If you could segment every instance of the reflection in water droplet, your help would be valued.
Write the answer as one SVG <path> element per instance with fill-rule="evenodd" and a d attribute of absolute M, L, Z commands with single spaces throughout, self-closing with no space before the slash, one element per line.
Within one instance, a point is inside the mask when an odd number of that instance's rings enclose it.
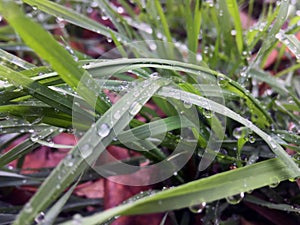
<path fill-rule="evenodd" d="M 244 192 L 240 192 L 242 193 L 235 195 L 227 197 L 226 196 L 226 201 L 230 204 L 234 204 L 232 205 L 240 203 L 244 197 Z"/>
<path fill-rule="evenodd" d="M 206 202 L 201 202 L 203 203 L 193 205 L 189 207 L 189 210 L 194 213 L 202 213 L 205 208 L 206 204 Z"/>
<path fill-rule="evenodd" d="M 104 123 L 102 124 L 98 127 L 97 134 L 101 137 L 105 137 L 109 135 L 110 131 L 110 126 L 108 124 Z"/>

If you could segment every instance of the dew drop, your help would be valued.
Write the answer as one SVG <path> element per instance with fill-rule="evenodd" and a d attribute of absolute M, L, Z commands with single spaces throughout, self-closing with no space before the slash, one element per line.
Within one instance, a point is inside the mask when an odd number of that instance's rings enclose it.
<path fill-rule="evenodd" d="M 83 158 L 86 158 L 92 154 L 93 150 L 90 144 L 85 144 L 81 147 L 80 148 L 81 154 Z"/>
<path fill-rule="evenodd" d="M 244 197 L 244 192 L 243 192 L 239 193 L 239 194 L 227 197 L 226 196 L 226 201 L 230 204 L 234 205 L 240 203 Z"/>
<path fill-rule="evenodd" d="M 237 32 L 236 30 L 231 30 L 231 34 L 232 36 L 236 36 Z"/>
<path fill-rule="evenodd" d="M 279 185 L 280 181 L 278 177 L 272 177 L 271 176 L 270 181 L 269 187 L 271 188 L 275 188 Z"/>
<path fill-rule="evenodd" d="M 192 107 L 192 103 L 188 101 L 184 101 L 183 103 L 184 107 L 188 109 Z"/>
<path fill-rule="evenodd" d="M 56 187 L 56 189 L 59 189 L 57 190 L 61 189 L 61 185 L 59 184 L 57 184 Z"/>
<path fill-rule="evenodd" d="M 211 110 L 207 109 L 203 109 L 203 115 L 207 118 L 212 118 L 213 113 L 212 112 Z"/>
<path fill-rule="evenodd" d="M 68 154 L 65 158 L 64 161 L 64 165 L 68 167 L 72 167 L 74 164 L 74 158 L 72 154 Z"/>
<path fill-rule="evenodd" d="M 118 110 L 113 114 L 115 115 L 113 115 L 115 119 L 120 119 L 121 115 L 121 114 L 120 110 Z"/>
<path fill-rule="evenodd" d="M 137 114 L 141 108 L 143 106 L 138 102 L 133 102 L 130 107 L 129 110 L 129 114 L 133 116 Z"/>
<path fill-rule="evenodd" d="M 35 134 L 33 135 L 31 135 L 30 140 L 33 142 L 37 142 L 39 140 L 39 136 Z"/>
<path fill-rule="evenodd" d="M 82 225 L 82 216 L 80 214 L 76 214 L 73 216 L 72 225 Z"/>
<path fill-rule="evenodd" d="M 45 214 L 46 213 L 42 212 L 40 214 L 36 216 L 34 220 L 37 224 L 41 224 L 44 220 L 45 218 Z"/>
<path fill-rule="evenodd" d="M 189 209 L 192 213 L 202 213 L 206 206 L 206 202 L 202 202 L 202 203 L 190 206 Z"/>
<path fill-rule="evenodd" d="M 110 131 L 110 126 L 106 123 L 104 123 L 100 125 L 97 130 L 97 134 L 101 137 L 107 137 L 109 135 Z"/>
<path fill-rule="evenodd" d="M 233 136 L 237 139 L 238 139 L 242 137 L 244 127 L 236 127 L 233 131 Z"/>
<path fill-rule="evenodd" d="M 218 78 L 217 82 L 218 86 L 222 87 L 226 87 L 228 84 L 228 80 L 227 79 L 222 77 L 218 77 Z"/>
<path fill-rule="evenodd" d="M 24 211 L 27 213 L 31 213 L 33 210 L 33 209 L 30 203 L 28 203 L 30 202 L 26 203 L 24 207 Z"/>
<path fill-rule="evenodd" d="M 253 142 L 254 144 L 256 140 L 254 136 L 253 135 L 249 135 L 248 137 L 248 141 L 253 144 Z"/>

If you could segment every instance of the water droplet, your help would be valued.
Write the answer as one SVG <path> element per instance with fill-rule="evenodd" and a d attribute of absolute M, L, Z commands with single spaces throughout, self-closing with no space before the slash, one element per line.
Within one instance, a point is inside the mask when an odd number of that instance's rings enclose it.
<path fill-rule="evenodd" d="M 269 187 L 271 188 L 275 188 L 279 185 L 280 181 L 278 177 L 272 177 L 271 176 L 270 181 Z"/>
<path fill-rule="evenodd" d="M 240 203 L 244 197 L 244 192 L 243 192 L 239 193 L 239 194 L 227 197 L 226 196 L 226 200 L 229 204 L 233 204 L 234 205 Z"/>
<path fill-rule="evenodd" d="M 137 114 L 141 108 L 143 106 L 138 102 L 133 102 L 130 107 L 129 110 L 129 114 L 133 116 Z"/>
<path fill-rule="evenodd" d="M 202 202 L 202 203 L 190 206 L 189 209 L 191 212 L 196 213 L 202 213 L 206 206 L 206 202 Z"/>
<path fill-rule="evenodd" d="M 254 136 L 253 135 L 249 135 L 248 137 L 248 141 L 253 144 L 253 142 L 254 144 L 256 140 Z"/>
<path fill-rule="evenodd" d="M 188 109 L 192 107 L 192 103 L 188 101 L 184 101 L 183 103 L 184 107 Z"/>
<path fill-rule="evenodd" d="M 39 215 L 38 214 L 34 220 L 37 224 L 39 224 L 43 222 L 45 218 L 45 213 L 43 212 L 42 211 Z"/>
<path fill-rule="evenodd" d="M 244 127 L 236 127 L 233 131 L 233 133 L 232 133 L 235 138 L 238 139 L 242 137 L 243 133 Z"/>
<path fill-rule="evenodd" d="M 80 148 L 81 154 L 83 158 L 86 158 L 92 154 L 93 150 L 91 145 L 86 143 L 87 144 L 85 144 L 81 147 Z"/>
<path fill-rule="evenodd" d="M 39 140 L 39 136 L 35 134 L 33 135 L 31 135 L 30 140 L 33 142 L 37 142 Z"/>
<path fill-rule="evenodd" d="M 117 110 L 114 115 L 115 120 L 116 119 L 119 119 L 121 116 L 121 111 L 119 110 Z"/>
<path fill-rule="evenodd" d="M 102 15 L 104 16 L 101 16 L 101 19 L 105 21 L 109 19 L 106 15 Z"/>
<path fill-rule="evenodd" d="M 213 113 L 212 112 L 211 110 L 204 108 L 203 111 L 203 115 L 207 118 L 212 118 Z"/>
<path fill-rule="evenodd" d="M 157 49 L 157 45 L 155 43 L 151 43 L 149 46 L 150 50 L 155 51 Z"/>
<path fill-rule="evenodd" d="M 30 202 L 26 203 L 24 207 L 24 211 L 27 213 L 31 213 L 33 210 L 33 209 L 30 203 L 28 203 Z"/>
<path fill-rule="evenodd" d="M 112 42 L 112 39 L 111 38 L 107 38 L 107 42 L 110 43 Z"/>
<path fill-rule="evenodd" d="M 98 127 L 97 134 L 101 137 L 107 137 L 109 135 L 110 131 L 110 126 L 108 124 L 104 123 L 102 124 Z"/>
<path fill-rule="evenodd" d="M 68 167 L 72 167 L 74 164 L 74 158 L 72 154 L 68 154 L 65 158 L 64 161 L 64 165 Z"/>
<path fill-rule="evenodd" d="M 117 12 L 120 14 L 124 13 L 124 8 L 122 7 L 117 7 Z"/>
<path fill-rule="evenodd" d="M 237 32 L 236 30 L 231 30 L 231 34 L 232 36 L 236 36 Z"/>
<path fill-rule="evenodd" d="M 226 87 L 228 84 L 228 80 L 226 78 L 222 77 L 218 77 L 218 78 L 217 82 L 218 86 L 222 87 Z"/>
<path fill-rule="evenodd" d="M 82 216 L 80 214 L 76 214 L 73 216 L 72 225 L 82 225 Z"/>
<path fill-rule="evenodd" d="M 56 189 L 61 189 L 61 185 L 59 184 L 57 184 L 56 187 Z"/>

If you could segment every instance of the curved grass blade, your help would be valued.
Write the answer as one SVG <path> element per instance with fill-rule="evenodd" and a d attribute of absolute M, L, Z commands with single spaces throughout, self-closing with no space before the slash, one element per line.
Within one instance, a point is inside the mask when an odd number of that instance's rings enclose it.
<path fill-rule="evenodd" d="M 190 101 L 191 103 L 215 112 L 226 116 L 242 124 L 250 129 L 260 136 L 269 146 L 272 151 L 285 163 L 288 169 L 295 172 L 300 172 L 300 168 L 298 166 L 293 160 L 275 140 L 269 135 L 256 126 L 250 121 L 244 118 L 240 115 L 234 112 L 228 108 L 218 103 L 197 95 L 187 92 L 170 88 L 164 87 L 157 93 L 160 95 L 165 97 L 169 96 L 184 101 Z M 172 96 L 169 94 L 172 93 Z"/>
<path fill-rule="evenodd" d="M 99 93 L 95 93 L 89 86 L 96 85 L 94 81 L 86 71 L 75 62 L 71 55 L 48 33 L 38 24 L 27 18 L 16 3 L 12 1 L 5 1 L 1 0 L 0 3 L 0 10 L 3 15 L 12 26 L 18 33 L 22 38 L 28 46 L 29 46 L 43 58 L 48 61 L 54 70 L 58 72 L 59 76 L 68 84 L 74 89 L 76 90 L 79 83 L 83 75 L 86 79 L 85 82 L 89 82 L 89 84 L 81 85 L 80 93 L 85 100 L 92 105 L 95 103 L 91 101 L 91 96 L 99 96 Z M 103 113 L 107 110 L 109 106 L 107 102 L 100 98 L 96 105 L 96 111 L 99 113 Z M 50 4 L 52 2 L 46 1 Z M 29 26 L 32 29 L 28 29 Z"/>
<path fill-rule="evenodd" d="M 82 225 L 90 225 L 102 223 L 111 218 L 121 215 L 132 215 L 159 212 L 163 212 L 187 207 L 205 202 L 211 202 L 220 199 L 238 194 L 272 184 L 274 182 L 274 178 L 280 182 L 291 177 L 296 177 L 300 175 L 299 171 L 292 171 L 288 169 L 284 163 L 277 159 L 271 159 L 244 167 L 221 173 L 176 187 L 166 190 L 138 200 L 130 202 L 124 205 L 120 205 L 116 207 L 94 215 L 82 219 Z M 60 224 L 63 225 L 72 225 L 71 221 Z M 269 181 L 266 177 L 270 177 Z"/>
<path fill-rule="evenodd" d="M 123 59 L 113 60 L 105 62 L 102 61 L 98 62 L 96 60 L 91 64 L 86 67 L 93 76 L 97 77 L 99 73 L 101 77 L 106 74 L 112 74 L 116 72 L 125 72 L 132 69 L 149 67 L 152 68 L 157 68 L 170 70 L 181 71 L 192 74 L 205 79 L 217 83 L 218 78 L 224 79 L 224 84 L 221 88 L 231 92 L 237 95 L 246 100 L 246 103 L 252 113 L 252 118 L 256 123 L 259 127 L 264 128 L 269 126 L 273 121 L 269 114 L 267 112 L 261 105 L 256 98 L 255 98 L 248 92 L 238 83 L 234 81 L 222 74 L 216 71 L 211 70 L 205 67 L 200 66 L 193 64 L 185 63 L 177 61 L 160 59 L 146 58 L 140 58 L 138 59 Z"/>
<path fill-rule="evenodd" d="M 95 125 L 88 130 L 78 143 L 48 177 L 38 191 L 24 207 L 14 223 L 14 225 L 29 224 L 33 220 L 36 215 L 50 205 L 79 175 L 90 166 L 87 162 L 93 163 L 117 135 L 125 128 L 135 115 L 160 87 L 166 84 L 164 80 L 158 79 L 151 79 L 137 85 L 133 90 L 125 95 L 115 104 L 97 121 Z M 107 128 L 108 132 L 104 134 L 102 133 L 103 125 Z M 132 104 L 135 104 L 134 111 L 131 110 Z M 53 184 L 57 184 L 55 188 L 53 188 Z M 118 114 L 118 116 L 113 115 Z"/>

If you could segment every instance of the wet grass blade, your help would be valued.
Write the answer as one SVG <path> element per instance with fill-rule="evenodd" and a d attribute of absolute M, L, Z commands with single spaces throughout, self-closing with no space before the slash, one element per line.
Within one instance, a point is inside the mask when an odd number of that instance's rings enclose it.
<path fill-rule="evenodd" d="M 13 224 L 29 224 L 34 218 L 38 214 L 52 203 L 79 175 L 90 166 L 87 162 L 93 163 L 116 136 L 125 128 L 135 115 L 160 87 L 166 84 L 163 80 L 159 79 L 153 80 L 151 79 L 141 83 L 133 90 L 125 95 L 115 104 L 96 122 L 94 126 L 90 128 L 65 158 L 48 177 L 38 191 L 24 207 Z M 53 188 L 53 184 L 57 185 Z"/>
<path fill-rule="evenodd" d="M 296 173 L 300 172 L 300 168 L 298 166 L 282 147 L 269 135 L 262 130 L 256 126 L 250 121 L 244 118 L 240 115 L 234 112 L 228 108 L 218 103 L 197 95 L 179 90 L 173 90 L 165 87 L 160 90 L 158 94 L 165 97 L 170 95 L 170 93 L 173 93 L 171 97 L 185 101 L 190 101 L 191 103 L 215 112 L 228 117 L 242 124 L 250 129 L 262 138 L 269 146 L 272 151 L 284 162 L 288 169 Z"/>
<path fill-rule="evenodd" d="M 156 68 L 177 71 L 181 71 L 195 75 L 206 80 L 215 82 L 216 84 L 219 79 L 224 79 L 224 84 L 221 88 L 225 90 L 233 93 L 244 99 L 245 99 L 247 105 L 252 113 L 252 118 L 259 127 L 263 128 L 269 126 L 273 121 L 268 113 L 261 105 L 259 101 L 255 98 L 248 92 L 239 83 L 234 81 L 222 74 L 216 71 L 211 70 L 205 67 L 200 66 L 193 64 L 185 63 L 177 61 L 170 60 L 147 58 L 143 59 L 139 58 L 137 59 L 123 59 L 113 60 L 105 62 L 100 61 L 98 63 L 95 59 L 94 63 L 93 63 L 86 67 L 93 76 L 97 77 L 99 73 L 102 76 L 106 74 L 115 73 L 116 71 L 120 73 L 124 72 L 138 68 Z"/>
<path fill-rule="evenodd" d="M 225 172 L 195 181 L 154 194 L 150 196 L 127 203 L 94 215 L 82 219 L 82 225 L 90 225 L 102 223 L 111 218 L 121 215 L 132 215 L 168 211 L 187 207 L 205 202 L 211 202 L 220 199 L 238 194 L 275 183 L 273 179 L 279 182 L 287 179 L 291 177 L 295 177 L 300 175 L 299 171 L 292 171 L 288 169 L 284 163 L 277 159 L 273 159 Z M 72 225 L 72 221 L 71 221 L 60 224 L 63 225 Z M 267 177 L 271 179 L 266 179 Z"/>
<path fill-rule="evenodd" d="M 36 148 L 40 146 L 41 145 L 33 141 L 29 138 L 28 138 L 23 141 L 23 142 L 16 146 L 6 153 L 0 157 L 0 167 L 2 167 L 6 165 L 12 161 L 16 159 L 20 158 Z M 48 128 L 36 134 L 40 139 L 43 139 L 47 137 L 52 137 L 58 134 L 59 133 L 57 128 Z"/>
<path fill-rule="evenodd" d="M 239 52 L 242 53 L 243 49 L 243 34 L 242 27 L 239 10 L 238 8 L 237 1 L 235 0 L 226 0 L 229 12 L 233 20 L 235 28 L 236 33 L 235 36 L 236 41 Z"/>
<path fill-rule="evenodd" d="M 37 52 L 40 56 L 50 63 L 53 69 L 57 71 L 60 77 L 76 91 L 78 85 L 81 80 L 82 76 L 85 75 L 86 81 L 84 82 L 89 82 L 89 86 L 96 85 L 94 81 L 84 69 L 76 62 L 74 60 L 67 50 L 62 47 L 51 35 L 44 30 L 41 26 L 25 16 L 18 5 L 12 1 L 1 1 L 0 8 L 3 15 L 23 39 L 27 45 Z M 99 93 L 95 93 L 87 84 L 81 82 L 81 86 L 82 90 L 80 92 L 82 96 L 86 101 L 92 105 L 95 103 L 91 101 L 91 96 L 99 96 Z M 99 98 L 97 102 L 96 109 L 99 113 L 104 113 L 109 107 L 108 103 L 104 100 Z M 32 29 L 28 29 L 29 26 Z M 50 3 L 49 1 L 46 2 Z"/>

